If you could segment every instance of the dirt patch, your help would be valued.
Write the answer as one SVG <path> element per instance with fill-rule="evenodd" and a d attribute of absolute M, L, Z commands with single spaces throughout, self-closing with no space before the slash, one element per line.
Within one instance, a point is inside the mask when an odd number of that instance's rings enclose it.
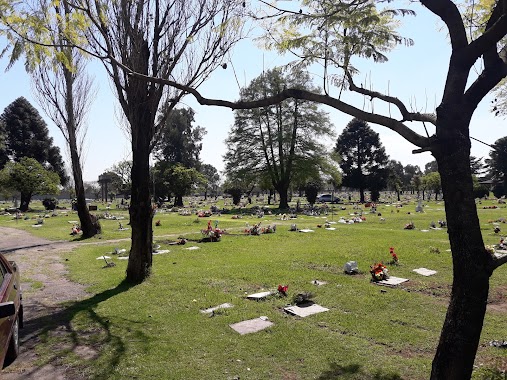
<path fill-rule="evenodd" d="M 0 244 L 0 251 L 10 260 L 14 260 L 20 269 L 23 295 L 25 327 L 20 330 L 20 354 L 18 359 L 1 371 L 0 376 L 3 380 L 36 380 L 52 380 L 81 379 L 66 366 L 59 365 L 54 359 L 48 362 L 41 361 L 36 351 L 36 347 L 41 340 L 41 334 L 49 329 L 61 331 L 65 334 L 73 334 L 68 329 L 62 316 L 63 311 L 62 302 L 79 300 L 88 296 L 83 285 L 68 281 L 67 273 L 61 254 L 71 252 L 77 245 L 70 242 L 53 242 L 32 236 L 27 232 L 10 228 L 0 227 L 0 233 L 2 237 Z M 90 358 L 96 357 L 92 349 L 77 346 L 73 350 L 79 357 Z"/>

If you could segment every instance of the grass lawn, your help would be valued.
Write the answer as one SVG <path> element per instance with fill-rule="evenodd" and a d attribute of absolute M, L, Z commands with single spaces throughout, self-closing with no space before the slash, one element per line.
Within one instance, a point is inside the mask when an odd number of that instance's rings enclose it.
<path fill-rule="evenodd" d="M 327 221 L 335 222 L 355 211 L 350 204 L 342 211 L 339 204 L 328 216 L 298 216 L 296 220 L 281 220 L 275 215 L 232 219 L 230 214 L 205 218 L 158 212 L 153 221 L 160 220 L 161 227 L 154 227 L 155 243 L 171 252 L 154 256 L 153 275 L 141 285 L 130 287 L 123 283 L 127 261 L 110 254 L 116 248 L 130 249 L 130 231 L 118 231 L 118 220 L 101 220 L 103 231 L 101 236 L 83 242 L 104 242 L 99 245 L 84 244 L 61 258 L 68 264 L 72 280 L 89 285 L 90 298 L 68 305 L 66 317 L 75 333 L 69 344 L 62 345 L 57 334 L 48 331 L 39 350 L 42 360 L 54 358 L 76 367 L 91 379 L 413 379 L 427 379 L 444 318 L 452 279 L 452 262 L 446 230 L 429 230 L 430 222 L 445 218 L 443 202 L 425 202 L 424 213 L 416 213 L 413 202 L 402 207 L 379 205 L 378 209 L 385 221 L 375 214 L 366 213 L 366 222 L 348 225 L 337 223 L 331 225 L 337 230 L 326 230 L 323 225 Z M 488 346 L 490 340 L 506 340 L 505 318 L 507 314 L 507 267 L 500 267 L 491 278 L 490 302 L 477 357 L 474 379 L 494 378 L 495 369 L 507 370 L 507 350 Z M 44 219 L 43 227 L 32 227 L 34 220 L 15 220 L 6 216 L 0 217 L 0 225 L 25 229 L 38 236 L 61 240 L 76 240 L 69 234 L 72 220 L 78 220 L 75 213 L 62 214 Z M 391 289 L 370 283 L 369 266 L 378 261 L 390 262 L 389 247 L 394 247 L 400 264 L 388 266 L 391 276 L 409 278 L 408 282 Z M 497 244 L 507 225 L 500 223 L 501 233 L 495 235 L 493 221 L 507 217 L 507 208 L 482 209 L 497 202 L 483 201 L 478 207 L 485 244 Z M 315 302 L 330 311 L 302 318 L 285 314 L 283 307 L 292 302 L 292 295 L 311 291 Z M 180 236 L 198 240 L 209 219 L 228 231 L 219 243 L 198 243 L 190 241 L 184 246 L 167 245 Z M 275 325 L 256 333 L 240 336 L 228 324 L 265 316 Z M 263 301 L 245 300 L 246 294 L 276 289 L 279 284 L 288 285 L 288 297 L 273 296 Z M 257 223 L 277 225 L 276 233 L 249 237 L 243 233 L 244 227 Z M 199 310 L 225 303 L 232 303 L 234 308 L 220 310 L 210 317 Z M 350 260 L 358 261 L 360 274 L 348 275 L 343 273 L 343 265 Z M 95 354 L 92 359 L 83 359 L 72 350 L 76 346 L 88 346 Z M 438 271 L 434 276 L 425 277 L 411 271 L 421 266 Z M 103 269 L 105 262 L 95 258 L 108 253 L 116 266 Z M 315 231 L 310 233 L 289 232 L 292 223 Z M 122 223 L 126 226 L 128 217 L 125 212 L 111 210 L 111 214 L 127 216 Z M 402 229 L 409 222 L 415 223 L 416 230 Z M 328 283 L 320 287 L 312 283 L 317 279 Z M 199 250 L 187 250 L 191 246 L 198 246 Z"/>

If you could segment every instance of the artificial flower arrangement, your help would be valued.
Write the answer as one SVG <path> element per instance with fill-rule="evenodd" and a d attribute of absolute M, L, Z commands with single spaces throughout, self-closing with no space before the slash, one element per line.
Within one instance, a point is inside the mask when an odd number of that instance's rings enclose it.
<path fill-rule="evenodd" d="M 218 226 L 218 221 L 215 222 L 215 227 L 213 228 L 212 224 L 211 226 L 211 221 L 208 221 L 207 229 L 201 230 L 201 232 L 204 236 L 203 240 L 204 239 L 208 240 L 211 242 L 215 242 L 220 240 L 221 236 L 224 232 L 224 231 L 219 229 Z"/>
<path fill-rule="evenodd" d="M 278 289 L 279 295 L 286 297 L 287 296 L 288 286 L 289 285 L 278 285 Z"/>
<path fill-rule="evenodd" d="M 276 225 L 269 225 L 266 227 L 260 227 L 261 222 L 260 222 L 250 227 L 252 228 L 245 228 L 244 232 L 247 234 L 252 235 L 258 235 L 270 233 L 275 233 L 276 231 Z"/>
<path fill-rule="evenodd" d="M 390 263 L 390 264 L 395 265 L 399 265 L 399 259 L 397 255 L 394 250 L 394 247 L 391 247 L 389 248 L 392 259 Z"/>
<path fill-rule="evenodd" d="M 373 281 L 380 281 L 385 280 L 389 278 L 388 271 L 388 270 L 385 265 L 381 262 L 370 266 L 370 272 L 372 276 Z"/>

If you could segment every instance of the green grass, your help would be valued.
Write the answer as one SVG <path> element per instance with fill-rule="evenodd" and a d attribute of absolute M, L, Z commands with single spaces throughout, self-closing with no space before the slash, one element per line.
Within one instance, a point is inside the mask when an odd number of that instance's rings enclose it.
<path fill-rule="evenodd" d="M 155 241 L 171 253 L 154 256 L 153 275 L 141 285 L 130 287 L 123 283 L 127 262 L 113 258 L 116 267 L 103 268 L 104 262 L 95 258 L 119 248 L 129 248 L 129 240 L 99 245 L 83 245 L 75 251 L 64 255 L 73 280 L 89 285 L 90 298 L 68 305 L 65 316 L 75 334 L 59 351 L 54 344 L 62 339 L 48 331 L 45 337 L 47 344 L 40 347 L 42 356 L 76 366 L 91 379 L 329 379 L 425 379 L 429 377 L 432 360 L 445 314 L 452 276 L 452 263 L 446 230 L 423 232 L 433 220 L 445 219 L 442 203 L 429 202 L 424 214 L 415 214 L 413 204 L 398 208 L 380 205 L 378 210 L 386 220 L 367 213 L 365 223 L 349 225 L 335 224 L 336 231 L 329 231 L 316 226 L 354 212 L 352 206 L 323 217 L 300 216 L 294 221 L 280 221 L 274 214 L 263 218 L 249 217 L 233 220 L 230 215 L 199 218 L 168 213 L 157 214 L 153 220 L 160 220 L 162 226 L 154 227 Z M 477 359 L 476 378 L 483 378 L 497 367 L 506 368 L 505 351 L 489 347 L 487 343 L 494 339 L 505 339 L 505 313 L 489 310 L 486 318 Z M 246 300 L 244 295 L 263 290 L 274 290 L 280 284 L 289 284 L 289 296 L 301 292 L 313 292 L 315 301 L 331 311 L 301 319 L 285 314 L 282 309 L 292 298 L 273 297 L 259 302 Z M 35 229 L 26 221 L 11 222 L 6 216 L 1 218 L 0 225 L 23 228 L 47 238 L 71 240 L 68 221 L 76 215 L 47 218 L 42 228 Z M 389 249 L 395 247 L 400 261 L 400 266 L 389 266 L 390 274 L 411 279 L 399 288 L 383 288 L 370 283 L 369 266 L 377 261 L 390 261 Z M 190 242 L 185 246 L 171 246 L 166 243 L 181 235 L 197 239 L 209 220 L 219 220 L 219 227 L 230 231 L 220 242 L 201 244 Z M 266 315 L 275 325 L 258 333 L 241 336 L 230 328 L 229 324 Z M 497 243 L 499 239 L 488 221 L 507 216 L 507 209 L 485 210 L 479 205 L 479 215 L 486 245 Z M 505 302 L 507 268 L 501 267 L 491 277 L 491 303 Z M 251 225 L 260 221 L 264 225 L 277 223 L 277 233 L 259 236 L 245 236 L 242 232 L 247 223 Z M 103 231 L 102 240 L 128 238 L 131 231 L 117 231 L 117 221 L 102 221 Z M 74 345 L 88 345 L 97 351 L 97 358 L 84 360 L 71 351 Z M 211 318 L 198 311 L 225 302 L 234 303 L 234 308 L 221 311 Z M 343 265 L 351 259 L 358 262 L 361 273 L 354 276 L 343 274 Z M 411 269 L 425 267 L 439 271 L 434 277 L 416 275 Z M 314 233 L 289 232 L 290 223 L 296 223 L 299 228 L 312 228 Z M 404 225 L 412 220 L 417 230 L 403 230 Z M 310 283 L 317 278 L 328 285 L 318 287 Z M 195 244 L 201 248 L 193 252 L 185 248 Z M 441 253 L 435 253 L 430 247 L 438 248 Z"/>

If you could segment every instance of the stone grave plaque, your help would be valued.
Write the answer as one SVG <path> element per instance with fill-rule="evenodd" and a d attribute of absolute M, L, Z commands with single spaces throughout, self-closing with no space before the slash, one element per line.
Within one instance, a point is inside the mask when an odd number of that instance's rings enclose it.
<path fill-rule="evenodd" d="M 219 309 L 223 309 L 232 308 L 233 306 L 232 304 L 228 303 L 224 303 L 217 306 L 208 308 L 209 309 L 200 310 L 201 313 L 209 314 Z"/>
<path fill-rule="evenodd" d="M 273 325 L 273 323 L 269 321 L 265 317 L 257 318 L 240 322 L 233 324 L 229 325 L 230 327 L 241 335 L 258 332 L 269 327 Z"/>
<path fill-rule="evenodd" d="M 437 273 L 437 271 L 428 269 L 426 268 L 416 268 L 418 269 L 414 269 L 413 271 L 421 275 L 425 276 L 429 276 L 433 275 Z"/>
<path fill-rule="evenodd" d="M 405 282 L 409 281 L 408 279 L 391 276 L 388 279 L 380 281 L 374 282 L 377 284 L 387 286 L 395 286 Z"/>
<path fill-rule="evenodd" d="M 296 316 L 303 317 L 303 318 L 311 315 L 327 311 L 330 309 L 321 306 L 317 304 L 312 304 L 308 306 L 294 306 L 286 307 L 285 306 L 284 311 L 288 313 Z"/>
<path fill-rule="evenodd" d="M 253 300 L 259 300 L 264 299 L 273 294 L 273 292 L 269 291 L 264 291 L 266 292 L 261 292 L 253 294 L 248 295 L 247 298 Z"/>

